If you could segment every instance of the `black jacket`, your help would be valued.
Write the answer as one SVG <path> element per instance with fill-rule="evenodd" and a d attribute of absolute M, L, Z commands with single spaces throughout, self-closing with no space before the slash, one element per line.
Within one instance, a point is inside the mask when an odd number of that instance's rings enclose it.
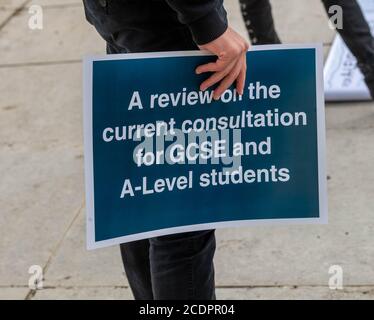
<path fill-rule="evenodd" d="M 110 44 L 121 47 L 123 52 L 157 51 L 163 48 L 167 50 L 173 50 L 191 49 L 192 42 L 201 45 L 209 42 L 220 36 L 227 28 L 227 19 L 226 12 L 223 6 L 223 0 L 83 0 L 87 20 L 94 25 L 103 38 Z"/>

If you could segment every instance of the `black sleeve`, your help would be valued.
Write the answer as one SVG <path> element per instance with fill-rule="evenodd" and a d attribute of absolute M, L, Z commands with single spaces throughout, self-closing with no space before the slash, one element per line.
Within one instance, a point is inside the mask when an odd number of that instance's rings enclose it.
<path fill-rule="evenodd" d="M 223 5 L 223 0 L 165 0 L 171 8 L 176 11 L 180 22 L 187 25 L 191 32 L 195 42 L 199 45 L 205 44 L 216 39 L 226 31 L 227 27 L 227 15 Z"/>

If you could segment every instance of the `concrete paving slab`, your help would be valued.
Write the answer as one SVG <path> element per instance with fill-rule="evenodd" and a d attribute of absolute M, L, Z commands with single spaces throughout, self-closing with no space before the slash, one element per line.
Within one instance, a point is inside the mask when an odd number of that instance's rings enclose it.
<path fill-rule="evenodd" d="M 372 214 L 374 210 L 374 201 L 370 195 L 374 193 L 374 173 L 371 166 L 374 161 L 374 151 L 368 147 L 374 139 L 374 130 L 370 129 L 363 130 L 329 130 L 327 134 L 328 142 L 328 175 L 332 178 L 328 181 L 329 197 L 329 225 L 280 226 L 227 229 L 218 231 L 218 248 L 216 256 L 217 285 L 326 285 L 329 278 L 328 270 L 331 265 L 336 264 L 341 265 L 344 270 L 344 283 L 352 285 L 374 284 L 374 272 L 372 264 L 374 256 L 374 240 L 372 236 L 374 229 Z"/>
<path fill-rule="evenodd" d="M 75 6 L 71 7 L 58 7 L 46 8 L 43 13 L 44 23 L 42 30 L 33 30 L 29 29 L 28 24 L 29 15 L 27 11 L 23 11 L 18 15 L 11 19 L 8 23 L 2 30 L 0 36 L 0 50 L 2 54 L 1 64 L 17 64 L 21 63 L 76 60 L 81 60 L 85 54 L 96 54 L 105 52 L 105 45 L 92 26 L 86 22 L 82 6 Z"/>
<path fill-rule="evenodd" d="M 45 285 L 57 287 L 64 286 L 111 286 L 115 287 L 120 286 L 127 286 L 128 282 L 124 273 L 121 260 L 119 246 L 114 246 L 106 248 L 88 251 L 86 248 L 85 216 L 83 211 L 77 221 L 71 229 L 60 249 L 52 261 L 49 269 L 45 276 Z"/>
<path fill-rule="evenodd" d="M 2 0 L 0 6 L 0 10 L 12 10 L 20 7 L 21 5 L 26 4 L 30 1 L 28 0 Z"/>
<path fill-rule="evenodd" d="M 24 300 L 29 290 L 28 288 L 24 287 L 25 288 L 11 287 L 0 287 L 0 300 Z"/>
<path fill-rule="evenodd" d="M 1 178 L 0 185 L 1 198 L 0 232 L 1 236 L 0 249 L 0 285 L 27 285 L 29 277 L 28 270 L 31 265 L 38 265 L 44 267 L 55 250 L 64 233 L 83 205 L 83 186 L 81 150 L 68 145 L 38 145 L 30 143 L 10 146 L 0 145 L 0 174 Z"/>
<path fill-rule="evenodd" d="M 16 68 L 0 68 L 0 110 L 0 143 L 7 144 L 38 143 L 47 147 L 51 144 L 69 144 L 75 148 L 81 148 L 83 143 L 82 116 L 82 67 L 80 63 Z M 76 156 L 82 157 L 82 153 Z"/>
<path fill-rule="evenodd" d="M 333 299 L 337 300 L 344 299 L 374 299 L 374 287 L 360 287 L 346 288 L 343 290 L 331 290 L 327 287 L 268 287 L 266 288 L 217 288 L 216 291 L 217 299 L 228 300 L 233 300 L 237 299 L 242 300 L 250 300 L 254 299 L 275 300 L 280 299 L 280 300 L 317 299 Z"/>
<path fill-rule="evenodd" d="M 23 4 L 25 4 L 28 2 L 25 0 L 3 0 L 0 4 L 0 26 L 3 26 L 4 23 L 6 23 L 7 19 L 13 15 L 15 11 L 23 6 Z"/>
<path fill-rule="evenodd" d="M 4 23 L 8 18 L 11 14 L 11 12 L 7 10 L 1 10 L 0 8 L 0 25 Z"/>
<path fill-rule="evenodd" d="M 32 298 L 34 300 L 43 300 L 47 299 L 58 300 L 80 300 L 84 299 L 95 300 L 132 300 L 133 298 L 130 288 L 117 287 L 119 288 L 111 287 L 72 287 L 70 288 L 60 288 L 46 289 L 38 290 Z"/>
<path fill-rule="evenodd" d="M 326 125 L 327 129 L 344 129 L 348 130 L 357 129 L 374 129 L 374 102 L 373 101 L 369 102 L 358 102 L 334 103 L 330 103 L 326 104 Z"/>
<path fill-rule="evenodd" d="M 3 236 L 0 245 L 0 285 L 27 285 L 29 266 L 35 264 L 44 267 L 70 223 L 83 205 L 84 192 L 83 177 L 82 124 L 80 64 L 64 66 L 44 66 L 0 69 L 0 112 L 0 174 L 2 178 L 0 182 L 1 201 L 0 232 Z"/>

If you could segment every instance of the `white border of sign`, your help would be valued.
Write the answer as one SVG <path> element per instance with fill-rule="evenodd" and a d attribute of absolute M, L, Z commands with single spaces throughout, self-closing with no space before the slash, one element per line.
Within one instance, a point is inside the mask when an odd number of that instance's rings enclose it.
<path fill-rule="evenodd" d="M 255 51 L 270 50 L 311 48 L 316 50 L 316 83 L 318 154 L 319 206 L 320 217 L 316 218 L 280 219 L 271 219 L 249 220 L 229 221 L 189 225 L 162 229 L 125 236 L 115 238 L 101 241 L 95 241 L 94 196 L 93 169 L 92 114 L 92 69 L 94 61 L 107 60 L 172 57 L 183 56 L 195 56 L 208 55 L 210 54 L 202 51 L 188 51 L 145 53 L 119 54 L 100 56 L 85 56 L 83 63 L 83 87 L 84 93 L 83 97 L 84 135 L 85 185 L 86 183 L 86 207 L 87 249 L 94 249 L 136 240 L 176 233 L 220 228 L 262 225 L 291 224 L 308 224 L 315 223 L 326 224 L 328 219 L 325 155 L 325 116 L 324 101 L 323 78 L 323 53 L 321 44 L 292 44 L 290 45 L 273 45 L 253 46 L 250 50 Z"/>

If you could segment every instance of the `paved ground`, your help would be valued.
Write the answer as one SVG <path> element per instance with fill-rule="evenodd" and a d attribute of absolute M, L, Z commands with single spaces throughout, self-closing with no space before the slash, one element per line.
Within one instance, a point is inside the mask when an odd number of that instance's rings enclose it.
<path fill-rule="evenodd" d="M 118 248 L 114 247 L 89 252 L 85 250 L 82 130 L 82 87 L 81 58 L 86 53 L 104 53 L 104 44 L 84 19 L 80 0 L 1 0 L 0 9 L 0 234 L 0 299 L 133 298 L 122 270 Z M 217 283 L 217 296 L 224 299 L 281 298 L 374 298 L 374 219 L 374 169 L 374 103 L 369 103 L 327 104 L 327 148 L 330 221 L 327 226 L 301 226 L 263 227 L 221 230 L 217 232 L 218 246 L 216 257 Z M 277 27 L 284 42 L 323 42 L 327 53 L 334 34 L 327 26 L 325 15 L 319 0 L 274 0 L 273 4 Z M 28 7 L 33 3 L 44 4 L 44 28 L 41 32 L 28 30 Z M 344 270 L 344 290 L 334 291 L 328 288 L 328 267 L 334 264 L 340 264 Z M 28 288 L 28 270 L 31 265 L 41 265 L 44 270 L 44 289 L 35 292 Z M 245 37 L 245 30 L 240 17 L 236 0 L 225 0 L 232 23 Z"/>

